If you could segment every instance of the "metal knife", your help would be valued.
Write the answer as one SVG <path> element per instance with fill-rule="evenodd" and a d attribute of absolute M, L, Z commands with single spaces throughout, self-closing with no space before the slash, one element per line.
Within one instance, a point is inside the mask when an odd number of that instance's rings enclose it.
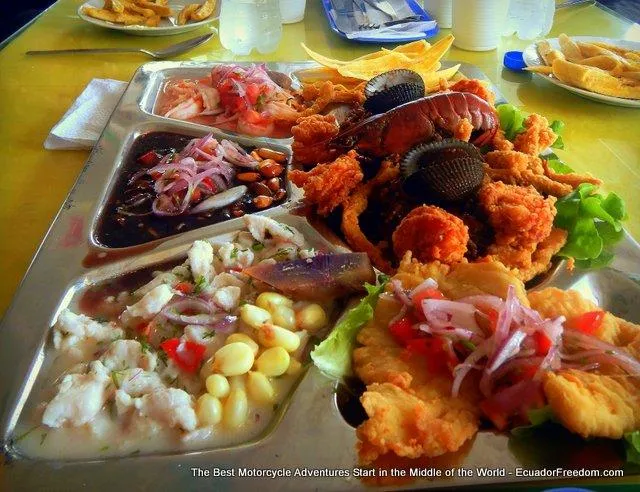
<path fill-rule="evenodd" d="M 398 16 L 397 13 L 393 7 L 389 2 L 385 0 L 381 1 L 371 0 L 362 0 L 366 3 L 373 8 L 377 10 L 382 12 L 393 19 L 397 19 Z"/>

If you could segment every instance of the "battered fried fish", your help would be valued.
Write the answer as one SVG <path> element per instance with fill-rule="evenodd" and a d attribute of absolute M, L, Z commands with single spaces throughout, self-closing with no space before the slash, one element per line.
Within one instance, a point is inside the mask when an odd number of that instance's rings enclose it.
<path fill-rule="evenodd" d="M 549 126 L 548 120 L 543 116 L 533 113 L 526 118 L 523 124 L 525 128 L 524 132 L 517 135 L 514 141 L 514 146 L 515 150 L 533 156 L 537 156 L 552 145 L 558 137 Z"/>
<path fill-rule="evenodd" d="M 339 131 L 339 126 L 334 116 L 330 115 L 318 115 L 316 114 L 299 119 L 296 125 L 291 130 L 294 140 L 292 144 L 293 157 L 296 162 L 305 165 L 313 165 L 324 162 L 332 161 L 337 155 L 337 151 L 327 147 L 326 142 L 337 135 Z"/>

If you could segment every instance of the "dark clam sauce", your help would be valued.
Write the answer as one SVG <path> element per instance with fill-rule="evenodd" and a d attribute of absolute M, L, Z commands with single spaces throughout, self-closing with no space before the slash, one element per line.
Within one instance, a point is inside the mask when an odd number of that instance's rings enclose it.
<path fill-rule="evenodd" d="M 273 176 L 273 165 L 264 172 L 236 167 L 236 172 L 228 185 L 229 189 L 241 185 L 247 185 L 248 191 L 233 203 L 222 208 L 189 214 L 189 209 L 179 215 L 159 215 L 153 212 L 152 204 L 158 195 L 154 189 L 155 182 L 153 177 L 140 171 L 153 168 L 162 157 L 180 152 L 195 137 L 187 135 L 167 132 L 150 132 L 137 138 L 128 153 L 119 176 L 104 208 L 95 235 L 95 240 L 102 246 L 113 248 L 121 248 L 142 244 L 220 222 L 279 205 L 286 199 L 286 162 L 281 164 L 271 163 L 281 167 L 280 174 Z M 254 171 L 252 181 L 246 182 L 247 171 Z M 249 153 L 256 149 L 244 148 L 245 152 Z M 208 196 L 203 193 L 202 201 Z"/>

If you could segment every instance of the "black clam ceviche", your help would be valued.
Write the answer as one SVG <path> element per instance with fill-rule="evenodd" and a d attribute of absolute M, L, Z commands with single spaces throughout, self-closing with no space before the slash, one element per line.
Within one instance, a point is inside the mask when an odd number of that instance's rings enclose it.
<path fill-rule="evenodd" d="M 41 432 L 27 434 L 15 443 L 25 454 L 55 457 L 89 457 L 169 450 L 215 447 L 245 442 L 258 436 L 267 426 L 303 370 L 312 339 L 321 339 L 329 328 L 334 311 L 341 306 L 339 297 L 363 291 L 363 284 L 375 277 L 370 263 L 364 254 L 334 254 L 314 249 L 298 229 L 263 216 L 245 216 L 245 229 L 223 242 L 200 240 L 193 242 L 184 262 L 152 272 L 150 281 L 141 282 L 139 277 L 111 285 L 96 284 L 83 294 L 75 307 L 64 308 L 58 315 L 51 336 L 49 377 L 42 391 L 44 403 L 35 407 L 33 418 Z M 323 287 L 315 298 L 308 290 L 308 284 L 321 282 Z"/>

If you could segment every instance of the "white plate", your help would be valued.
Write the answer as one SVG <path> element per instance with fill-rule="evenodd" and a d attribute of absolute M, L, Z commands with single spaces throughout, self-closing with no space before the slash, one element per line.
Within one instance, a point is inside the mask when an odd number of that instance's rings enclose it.
<path fill-rule="evenodd" d="M 640 100 L 628 99 L 604 95 L 578 88 L 567 84 L 550 75 L 535 73 L 554 84 L 586 98 L 613 105 L 640 108 Z M 576 41 L 591 42 L 602 42 L 621 47 L 636 50 L 640 50 L 640 42 L 589 36 L 573 36 L 570 38 Z M 524 60 L 527 66 L 538 66 L 545 65 L 538 53 L 535 43 L 528 46 L 523 52 Z M 559 43 L 557 38 L 547 39 L 553 49 L 559 49 Z"/>
<path fill-rule="evenodd" d="M 78 15 L 85 21 L 101 27 L 122 31 L 129 34 L 145 36 L 161 36 L 179 34 L 194 30 L 211 23 L 218 18 L 220 0 L 218 0 L 214 14 L 205 20 L 196 22 L 190 22 L 184 25 L 177 25 L 177 15 L 184 6 L 193 3 L 204 3 L 204 0 L 170 0 L 169 5 L 175 15 L 161 19 L 159 27 L 152 27 L 136 25 L 126 25 L 100 20 L 86 15 L 82 12 L 83 6 L 88 6 L 98 8 L 103 8 L 104 0 L 89 0 L 78 8 Z"/>

